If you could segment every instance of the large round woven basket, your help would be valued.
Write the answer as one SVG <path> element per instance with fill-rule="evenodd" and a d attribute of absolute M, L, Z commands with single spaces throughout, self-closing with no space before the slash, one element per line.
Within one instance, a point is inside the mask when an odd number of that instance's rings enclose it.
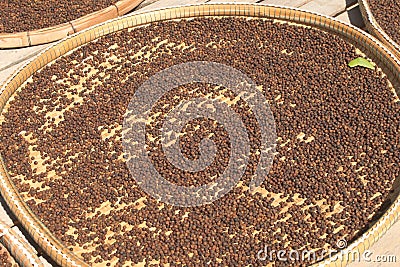
<path fill-rule="evenodd" d="M 30 31 L 11 33 L 0 33 L 0 48 L 14 48 L 30 46 L 48 43 L 59 40 L 69 35 L 110 19 L 118 17 L 123 15 L 130 11 L 139 5 L 144 0 L 121 0 L 116 3 L 106 8 L 84 16 L 75 20 L 47 28 Z"/>
<path fill-rule="evenodd" d="M 396 43 L 382 28 L 376 20 L 369 5 L 367 0 L 359 0 L 359 4 L 361 11 L 363 17 L 367 28 L 369 32 L 373 34 L 375 36 L 382 42 L 399 58 L 400 58 L 400 44 Z"/>
<path fill-rule="evenodd" d="M 149 12 L 139 13 L 119 18 L 100 24 L 68 37 L 45 50 L 17 71 L 1 88 L 0 105 L 1 111 L 13 93 L 34 73 L 49 63 L 70 51 L 84 44 L 92 41 L 102 36 L 127 28 L 135 27 L 158 21 L 193 17 L 212 16 L 237 16 L 256 17 L 283 20 L 314 27 L 336 35 L 351 43 L 374 61 L 386 74 L 399 95 L 400 92 L 400 61 L 383 45 L 376 39 L 368 34 L 352 26 L 329 17 L 314 13 L 291 8 L 276 6 L 244 4 L 206 4 L 204 5 L 194 5 L 168 8 Z M 30 235 L 43 250 L 56 262 L 62 266 L 89 266 L 82 259 L 65 247 L 46 227 L 30 209 L 16 189 L 5 169 L 4 161 L 0 157 L 0 190 L 7 203 Z M 396 198 L 392 200 L 390 206 L 374 225 L 359 238 L 345 249 L 336 257 L 329 258 L 316 264 L 323 266 L 345 266 L 351 258 L 342 256 L 352 252 L 363 253 L 387 231 L 400 215 L 400 196 Z"/>

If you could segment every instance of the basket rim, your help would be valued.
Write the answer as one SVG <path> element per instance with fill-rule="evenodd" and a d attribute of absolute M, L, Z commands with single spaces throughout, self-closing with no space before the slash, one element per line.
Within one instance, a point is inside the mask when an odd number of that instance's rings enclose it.
<path fill-rule="evenodd" d="M 43 28 L 18 32 L 8 33 L 4 32 L 0 33 L 0 48 L 17 48 L 28 47 L 53 42 L 80 31 L 76 29 L 76 25 L 89 25 L 87 26 L 83 26 L 84 29 L 94 25 L 91 21 L 95 21 L 95 24 L 107 21 L 108 19 L 122 16 L 132 10 L 145 0 L 119 0 L 119 1 L 103 9 L 91 12 L 73 20 Z M 32 36 L 36 36 L 34 40 L 32 40 Z M 96 22 L 95 20 L 99 18 L 101 19 Z"/>
<path fill-rule="evenodd" d="M 381 41 L 387 45 L 398 58 L 400 58 L 400 44 L 399 44 L 391 38 L 389 34 L 384 30 L 376 20 L 374 15 L 367 0 L 358 0 L 362 15 L 366 23 L 367 28 Z"/>
<path fill-rule="evenodd" d="M 351 40 L 345 39 L 357 47 L 354 43 L 358 42 L 358 48 L 363 44 L 355 38 L 362 38 L 369 43 L 370 48 L 376 48 L 378 54 L 386 59 L 395 72 L 395 79 L 400 81 L 400 60 L 375 37 L 348 23 L 316 12 L 278 5 L 239 3 L 207 3 L 203 4 L 192 4 L 177 6 L 173 6 L 152 10 L 141 11 L 119 17 L 90 27 L 67 37 L 51 45 L 17 69 L 0 88 L 0 113 L 12 94 L 5 96 L 9 89 L 14 91 L 29 77 L 35 72 L 59 57 L 76 48 L 100 37 L 120 30 L 149 24 L 156 21 L 212 16 L 242 16 L 258 18 L 280 19 L 299 23 L 326 31 L 331 34 L 336 32 L 342 38 L 354 38 Z M 6 171 L 2 157 L 0 155 L 0 192 L 23 226 L 44 251 L 61 266 L 90 266 L 67 249 L 45 226 L 30 209 L 19 194 Z M 341 251 L 341 255 L 347 255 L 352 251 L 364 252 L 384 234 L 394 223 L 400 215 L 400 194 L 391 205 L 379 219 L 367 231 Z M 316 263 L 312 266 L 343 266 L 353 260 L 339 255 L 339 257 L 332 257 Z M 270 13 L 279 11 L 278 15 Z M 84 42 L 79 38 L 85 36 Z M 293 21 L 292 14 L 297 20 Z M 31 229 L 33 222 L 35 229 Z M 90 41 L 85 40 L 89 36 Z M 11 86 L 16 86 L 15 90 Z M 68 45 L 67 49 L 64 45 Z"/>

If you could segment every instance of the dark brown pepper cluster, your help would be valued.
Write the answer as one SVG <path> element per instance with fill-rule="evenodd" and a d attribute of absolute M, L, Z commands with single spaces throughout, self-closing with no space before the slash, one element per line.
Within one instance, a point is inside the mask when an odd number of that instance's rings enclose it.
<path fill-rule="evenodd" d="M 270 262 L 257 260 L 257 253 L 267 245 L 272 250 L 311 250 L 320 251 L 324 248 L 334 248 L 337 241 L 343 238 L 350 242 L 360 236 L 380 214 L 393 190 L 393 182 L 400 175 L 399 132 L 400 107 L 398 98 L 380 71 L 361 68 L 349 68 L 347 62 L 359 56 L 353 46 L 337 37 L 318 30 L 264 20 L 237 18 L 204 18 L 185 21 L 165 21 L 137 29 L 125 30 L 100 38 L 59 59 L 33 75 L 32 80 L 16 93 L 6 108 L 0 130 L 0 150 L 13 181 L 32 210 L 64 244 L 89 263 L 120 266 L 139 263 L 175 266 L 263 266 Z M 131 176 L 123 158 L 122 126 L 126 109 L 137 88 L 157 72 L 177 64 L 192 61 L 210 61 L 225 64 L 243 72 L 257 84 L 268 102 L 275 118 L 277 135 L 277 154 L 269 174 L 255 193 L 247 188 L 258 164 L 260 128 L 250 108 L 243 99 L 232 104 L 232 108 L 241 116 L 251 141 L 250 159 L 242 181 L 228 194 L 209 205 L 187 208 L 173 206 L 161 203 L 144 193 Z M 200 174 L 180 171 L 169 164 L 160 145 L 160 132 L 164 116 L 183 100 L 198 97 L 234 99 L 237 95 L 230 90 L 203 83 L 192 83 L 175 88 L 161 98 L 151 111 L 153 120 L 146 124 L 146 143 L 149 155 L 156 168 L 167 180 L 180 185 L 198 185 L 210 182 L 221 173 L 229 160 L 229 137 L 217 120 L 197 118 L 183 128 L 180 143 L 183 155 L 189 159 L 199 158 L 198 144 L 207 135 L 217 143 L 217 153 L 213 163 Z M 310 262 L 276 262 L 276 266 L 294 265 L 303 266 Z"/>
<path fill-rule="evenodd" d="M 116 0 L 37 0 L 33 1 L 25 0 L 18 1 L 0 0 L 0 33 L 4 32 L 9 33 L 27 31 L 40 29 L 57 25 L 68 22 L 94 12 L 106 8 L 118 1 Z"/>
<path fill-rule="evenodd" d="M 400 2 L 399 0 L 368 0 L 369 5 L 374 17 L 379 25 L 396 43 L 400 44 Z"/>

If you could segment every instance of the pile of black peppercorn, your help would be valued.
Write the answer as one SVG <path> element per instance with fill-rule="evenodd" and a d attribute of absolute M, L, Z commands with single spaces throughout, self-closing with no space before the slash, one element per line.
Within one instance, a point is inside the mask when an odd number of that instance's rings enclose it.
<path fill-rule="evenodd" d="M 272 259 L 259 260 L 256 253 L 268 246 L 270 250 L 314 250 L 318 253 L 325 248 L 337 249 L 336 242 L 344 238 L 349 244 L 362 234 L 379 215 L 393 189 L 393 183 L 400 173 L 399 131 L 400 107 L 399 99 L 379 70 L 348 67 L 348 62 L 360 56 L 353 46 L 338 37 L 319 30 L 266 20 L 229 17 L 158 22 L 144 27 L 120 31 L 100 38 L 60 58 L 33 75 L 31 79 L 9 102 L 0 126 L 0 150 L 9 174 L 28 205 L 55 236 L 89 263 L 119 266 L 138 263 L 175 266 L 261 266 L 277 259 L 275 254 Z M 236 102 L 231 107 L 242 117 L 251 141 L 250 159 L 242 181 L 229 193 L 211 204 L 197 207 L 178 207 L 159 202 L 141 190 L 131 176 L 123 157 L 122 126 L 126 109 L 137 88 L 154 74 L 173 65 L 192 61 L 208 61 L 226 64 L 248 75 L 261 89 L 275 118 L 277 137 L 277 154 L 268 176 L 255 194 L 247 186 L 257 168 L 260 131 L 253 114 L 244 99 Z M 146 143 L 149 156 L 157 169 L 168 180 L 180 185 L 205 184 L 218 176 L 227 164 L 229 152 L 229 138 L 217 120 L 201 118 L 193 120 L 182 130 L 181 145 L 183 155 L 191 160 L 199 157 L 199 141 L 211 133 L 222 153 L 217 152 L 213 163 L 201 174 L 180 172 L 168 164 L 159 143 L 163 116 L 183 100 L 203 96 L 235 99 L 235 93 L 204 83 L 191 83 L 174 89 L 162 97 L 152 109 L 154 121 L 146 125 Z M 313 262 L 307 261 L 275 261 L 276 266 L 296 265 L 300 266 Z"/>
<path fill-rule="evenodd" d="M 0 266 L 3 267 L 16 267 L 19 265 L 15 263 L 15 262 L 11 257 L 9 253 L 6 249 L 1 243 L 0 245 Z"/>
<path fill-rule="evenodd" d="M 399 32 L 400 26 L 400 0 L 368 0 L 369 6 L 372 12 L 375 19 L 379 25 L 396 43 L 400 44 L 400 30 Z"/>
<path fill-rule="evenodd" d="M 25 0 L 15 1 L 6 1 L 2 0 L 0 3 L 0 33 L 9 33 L 35 30 L 54 26 L 71 21 L 91 13 L 105 8 L 117 2 L 117 0 L 41 0 L 29 1 Z"/>

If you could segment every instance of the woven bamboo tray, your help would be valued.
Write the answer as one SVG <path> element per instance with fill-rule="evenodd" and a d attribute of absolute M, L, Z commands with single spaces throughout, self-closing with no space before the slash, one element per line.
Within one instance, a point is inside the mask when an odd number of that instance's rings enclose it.
<path fill-rule="evenodd" d="M 14 229 L 1 220 L 0 221 L 0 246 L 3 246 L 8 250 L 12 257 L 10 261 L 12 262 L 15 261 L 19 263 L 19 266 L 25 267 L 29 267 L 34 266 L 40 267 L 44 266 L 38 257 L 36 253 L 29 244 L 20 237 L 18 235 Z M 18 266 L 16 263 L 12 266 Z"/>
<path fill-rule="evenodd" d="M 206 16 L 244 16 L 277 19 L 307 25 L 318 28 L 339 36 L 353 44 L 374 61 L 382 68 L 395 88 L 397 93 L 400 94 L 400 62 L 386 47 L 373 37 L 355 27 L 326 16 L 293 8 L 263 5 L 241 4 L 207 4 L 203 5 L 195 5 L 167 8 L 159 10 L 139 13 L 119 18 L 100 24 L 68 37 L 45 50 L 18 70 L 1 88 L 2 92 L 0 99 L 0 111 L 2 110 L 13 93 L 34 73 L 54 60 L 72 50 L 84 44 L 92 41 L 102 36 L 124 29 L 164 20 Z M 5 169 L 3 160 L 0 156 L 0 190 L 7 203 L 30 235 L 41 248 L 56 262 L 62 266 L 89 266 L 83 260 L 65 247 L 46 227 L 29 208 L 16 189 Z M 382 236 L 398 218 L 400 213 L 400 199 L 398 195 L 391 201 L 391 205 L 372 227 L 359 238 L 342 251 L 341 256 L 356 251 L 361 254 Z M 317 264 L 319 266 L 345 266 L 352 257 L 339 257 L 327 259 Z"/>
<path fill-rule="evenodd" d="M 47 28 L 24 32 L 8 33 L 0 33 L 0 48 L 13 48 L 24 47 L 48 43 L 59 40 L 67 36 L 97 24 L 123 15 L 137 7 L 143 0 L 121 0 L 116 3 L 106 8 L 84 16 L 75 20 Z"/>
<path fill-rule="evenodd" d="M 367 0 L 358 0 L 361 12 L 368 30 L 371 33 L 375 36 L 382 42 L 399 58 L 400 58 L 400 44 L 397 43 L 383 30 L 374 17 Z"/>

